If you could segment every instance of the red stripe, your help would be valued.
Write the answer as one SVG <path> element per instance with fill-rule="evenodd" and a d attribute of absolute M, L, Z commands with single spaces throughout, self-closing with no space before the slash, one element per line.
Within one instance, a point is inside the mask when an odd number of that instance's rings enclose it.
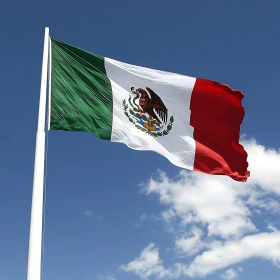
<path fill-rule="evenodd" d="M 190 125 L 194 127 L 194 138 L 196 142 L 196 148 L 194 166 L 194 170 L 210 174 L 228 175 L 235 180 L 245 182 L 251 173 L 247 169 L 248 165 L 247 160 L 247 154 L 242 145 L 239 144 L 240 130 L 240 126 L 244 118 L 245 112 L 241 102 L 244 96 L 240 91 L 234 90 L 227 86 L 216 82 L 201 79 L 197 79 L 192 94 L 190 106 L 191 114 Z"/>

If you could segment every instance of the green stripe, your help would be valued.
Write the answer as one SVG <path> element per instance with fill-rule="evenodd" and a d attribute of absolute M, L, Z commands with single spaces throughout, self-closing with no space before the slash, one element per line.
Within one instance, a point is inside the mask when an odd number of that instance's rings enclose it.
<path fill-rule="evenodd" d="M 109 140 L 111 140 L 113 103 L 112 98 L 112 90 L 110 81 L 106 75 L 105 65 L 104 57 L 96 55 L 56 40 L 52 39 L 52 69 L 51 92 L 51 117 L 50 130 L 87 131 L 91 132 L 99 138 Z"/>

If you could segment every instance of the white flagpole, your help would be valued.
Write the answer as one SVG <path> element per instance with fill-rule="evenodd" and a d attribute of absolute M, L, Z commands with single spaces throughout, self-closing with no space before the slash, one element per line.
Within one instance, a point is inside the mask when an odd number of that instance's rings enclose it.
<path fill-rule="evenodd" d="M 51 112 L 51 86 L 52 68 L 52 50 L 51 46 L 52 42 L 51 43 L 51 38 L 49 38 L 49 58 L 48 75 L 48 86 L 49 84 L 48 93 L 48 114 L 47 129 L 49 132 L 50 128 Z"/>
<path fill-rule="evenodd" d="M 41 80 L 40 99 L 39 103 L 38 126 L 36 138 L 35 163 L 34 166 L 33 191 L 32 197 L 31 218 L 30 227 L 29 248 L 28 257 L 27 280 L 41 280 L 42 241 L 42 232 L 43 210 L 44 186 L 44 174 L 45 152 L 45 130 L 46 110 L 47 80 L 49 44 L 49 28 L 45 27 L 43 56 Z"/>

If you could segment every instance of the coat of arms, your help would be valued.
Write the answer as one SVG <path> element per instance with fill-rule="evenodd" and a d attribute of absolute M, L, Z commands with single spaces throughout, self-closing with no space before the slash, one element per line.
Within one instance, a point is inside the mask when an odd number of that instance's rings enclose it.
<path fill-rule="evenodd" d="M 128 97 L 128 104 L 125 98 L 123 101 L 124 113 L 128 118 L 137 128 L 146 133 L 154 137 L 163 136 L 168 134 L 172 128 L 174 120 L 173 116 L 170 117 L 168 125 L 167 123 L 168 119 L 168 110 L 159 96 L 151 89 L 147 87 L 145 91 L 145 89 L 139 88 L 135 90 L 134 87 L 131 87 L 131 91 L 133 95 Z"/>

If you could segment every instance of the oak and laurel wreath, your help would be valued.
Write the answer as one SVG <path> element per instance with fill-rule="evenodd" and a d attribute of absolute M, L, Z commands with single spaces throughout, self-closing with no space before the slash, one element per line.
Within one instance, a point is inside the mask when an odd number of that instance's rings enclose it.
<path fill-rule="evenodd" d="M 171 115 L 169 122 L 168 126 L 167 124 L 167 129 L 161 132 L 151 132 L 150 135 L 154 137 L 162 136 L 164 135 L 168 135 L 169 133 L 172 129 L 174 121 L 174 117 L 172 116 Z M 147 129 L 137 124 L 130 116 L 128 112 L 128 106 L 126 102 L 126 99 L 124 99 L 123 102 L 124 109 L 124 113 L 128 118 L 130 122 L 134 124 L 137 128 L 144 132 L 147 132 Z"/>

